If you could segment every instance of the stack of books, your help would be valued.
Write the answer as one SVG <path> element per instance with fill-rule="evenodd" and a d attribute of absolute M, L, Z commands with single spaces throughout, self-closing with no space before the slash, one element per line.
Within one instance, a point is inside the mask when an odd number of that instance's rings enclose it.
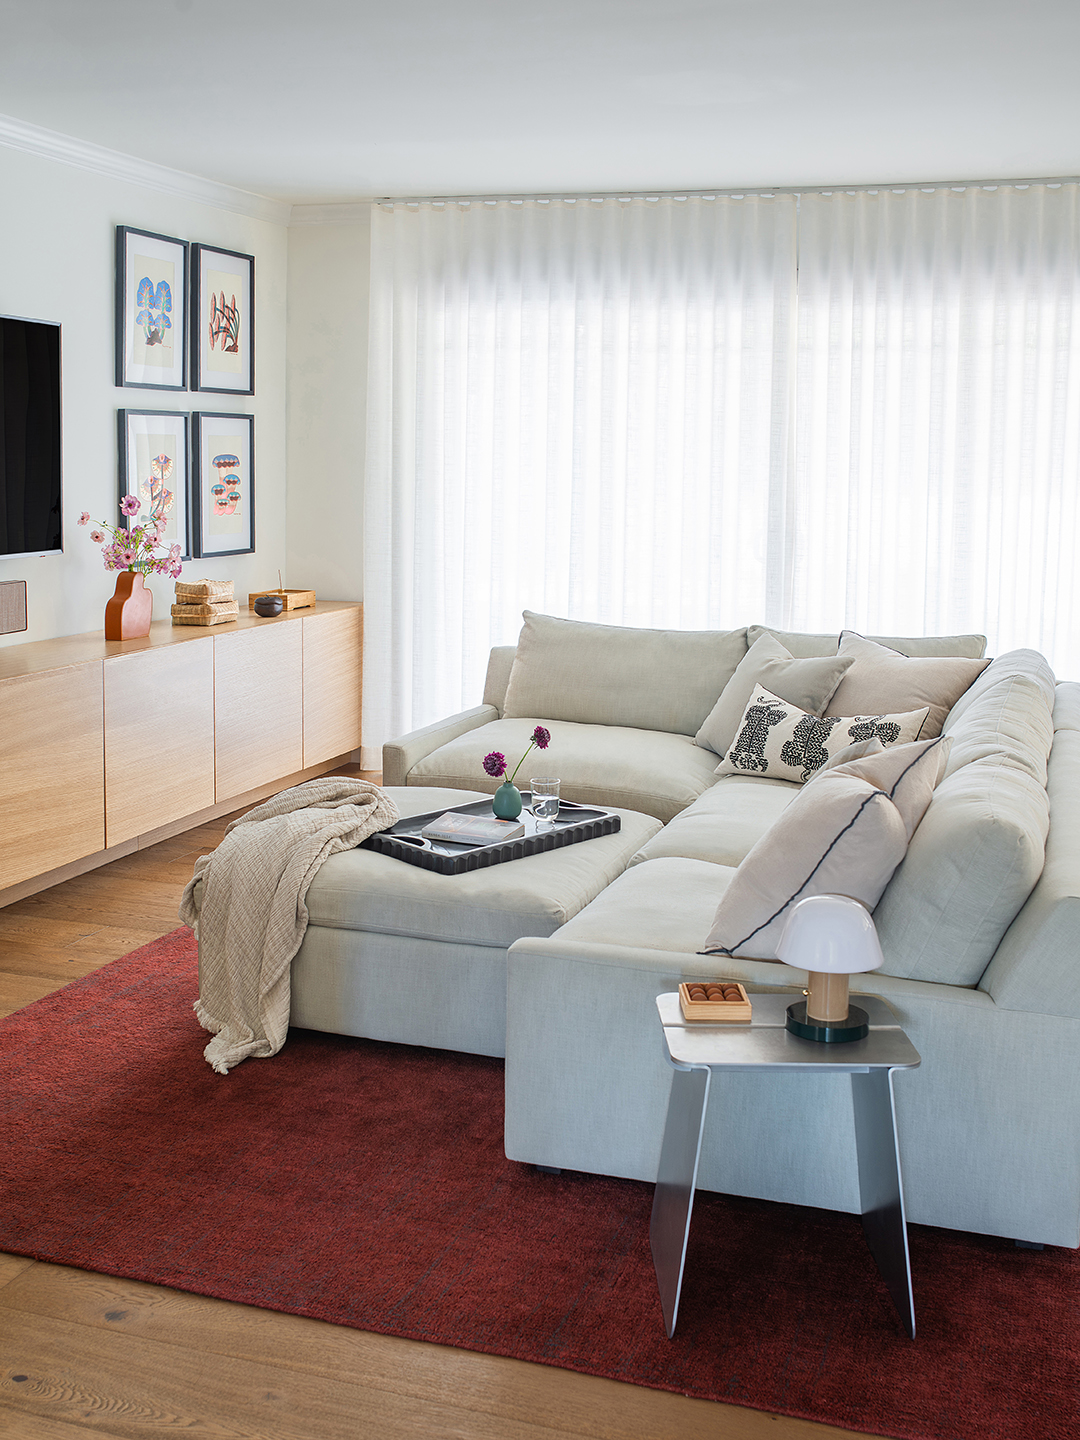
<path fill-rule="evenodd" d="M 236 620 L 239 613 L 238 603 L 234 597 L 233 581 L 203 580 L 195 582 L 175 582 L 175 602 L 171 608 L 173 625 L 211 626 Z"/>

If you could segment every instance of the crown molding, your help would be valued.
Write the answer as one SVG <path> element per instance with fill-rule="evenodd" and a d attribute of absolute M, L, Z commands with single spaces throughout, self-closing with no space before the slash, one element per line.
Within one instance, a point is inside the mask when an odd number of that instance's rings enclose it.
<path fill-rule="evenodd" d="M 276 200 L 151 162 L 86 141 L 37 126 L 12 116 L 0 115 L 0 144 L 154 190 L 275 224 L 288 226 L 293 208 L 290 203 Z"/>
<path fill-rule="evenodd" d="M 323 204 L 293 204 L 292 209 L 290 226 L 314 226 L 338 224 L 366 224 L 369 220 L 373 199 L 352 202 Z"/>

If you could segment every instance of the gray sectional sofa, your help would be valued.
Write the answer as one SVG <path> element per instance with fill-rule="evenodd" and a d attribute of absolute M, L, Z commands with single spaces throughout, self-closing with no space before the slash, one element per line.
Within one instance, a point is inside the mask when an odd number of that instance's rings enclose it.
<path fill-rule="evenodd" d="M 724 634 L 620 630 L 528 615 L 518 648 L 493 650 L 483 705 L 386 746 L 384 785 L 472 791 L 493 790 L 479 763 L 489 749 L 519 754 L 538 721 L 553 732 L 543 769 L 561 775 L 565 798 L 625 807 L 649 832 L 562 922 L 552 914 L 505 946 L 488 945 L 491 1009 L 505 1021 L 507 1156 L 559 1168 L 654 1180 L 670 1082 L 653 999 L 685 979 L 722 975 L 742 980 L 750 991 L 801 988 L 805 975 L 765 960 L 700 954 L 718 903 L 741 861 L 800 791 L 800 785 L 760 773 L 717 775 L 718 754 L 694 741 L 756 641 L 770 634 L 800 659 L 836 655 L 838 637 L 783 634 L 756 627 Z M 853 990 L 888 1000 L 922 1056 L 922 1067 L 897 1079 L 896 1094 L 909 1220 L 1073 1248 L 1080 1244 L 1080 708 L 1080 684 L 1057 684 L 1043 658 L 1020 650 L 981 666 L 982 636 L 881 641 L 913 657 L 963 657 L 961 688 L 943 720 L 952 751 L 926 814 L 874 912 L 886 963 L 882 971 L 853 978 Z M 836 1076 L 715 1077 L 699 1180 L 706 1189 L 858 1212 L 850 1088 Z M 369 1034 L 355 1008 L 346 1025 L 334 1024 L 333 998 L 305 1021 L 305 995 L 319 985 L 301 950 L 295 972 L 294 1019 Z M 411 943 L 397 936 L 397 963 L 408 965 Z M 313 919 L 318 914 L 320 875 L 312 885 Z M 436 1044 L 420 1032 L 392 1037 Z"/>

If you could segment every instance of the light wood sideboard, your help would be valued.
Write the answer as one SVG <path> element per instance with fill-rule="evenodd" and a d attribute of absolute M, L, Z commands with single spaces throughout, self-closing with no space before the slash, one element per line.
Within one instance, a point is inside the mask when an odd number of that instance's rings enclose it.
<path fill-rule="evenodd" d="M 107 643 L 102 631 L 0 648 L 0 906 L 335 767 L 360 746 L 362 605 L 351 602 L 320 602 L 313 608 L 264 619 L 245 609 L 236 622 L 205 629 L 155 622 L 147 639 Z"/>

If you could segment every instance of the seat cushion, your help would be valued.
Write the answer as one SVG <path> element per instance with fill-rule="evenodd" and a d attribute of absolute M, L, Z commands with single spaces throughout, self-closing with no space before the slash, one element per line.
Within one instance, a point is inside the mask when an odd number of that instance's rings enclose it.
<path fill-rule="evenodd" d="M 560 939 L 694 954 L 700 951 L 721 897 L 735 875 L 733 868 L 691 858 L 657 858 L 633 868 L 611 884 L 560 931 Z"/>
<path fill-rule="evenodd" d="M 455 877 L 440 875 L 369 850 L 355 849 L 330 856 L 309 886 L 307 901 L 310 922 L 316 926 L 455 943 L 505 948 L 522 936 L 546 936 L 561 926 L 623 872 L 631 856 L 661 827 L 654 818 L 622 809 L 620 832 Z M 412 805 L 412 795 L 396 787 L 390 791 L 403 814 L 418 814 L 485 797 L 476 793 L 456 794 L 440 789 L 423 796 L 424 805 Z"/>
<path fill-rule="evenodd" d="M 632 866 L 659 857 L 679 857 L 692 858 L 726 866 L 738 866 L 749 851 L 798 794 L 801 786 L 782 780 L 731 775 L 722 778 L 648 841 L 631 861 Z"/>
<path fill-rule="evenodd" d="M 531 773 L 560 777 L 562 798 L 572 801 L 633 809 L 666 822 L 696 799 L 712 782 L 716 756 L 696 746 L 689 736 L 624 727 L 580 724 L 537 717 L 497 720 L 468 732 L 431 753 L 413 767 L 407 778 L 407 785 L 466 787 L 493 792 L 499 782 L 484 774 L 482 758 L 492 750 L 505 754 L 512 770 L 528 747 L 530 734 L 539 722 L 551 730 L 551 744 L 540 757 L 534 751 L 517 776 L 518 787 L 527 789 Z"/>
<path fill-rule="evenodd" d="M 580 622 L 526 612 L 502 708 L 507 718 L 540 718 L 695 735 L 747 650 L 745 628 L 727 632 L 642 629 Z"/>

